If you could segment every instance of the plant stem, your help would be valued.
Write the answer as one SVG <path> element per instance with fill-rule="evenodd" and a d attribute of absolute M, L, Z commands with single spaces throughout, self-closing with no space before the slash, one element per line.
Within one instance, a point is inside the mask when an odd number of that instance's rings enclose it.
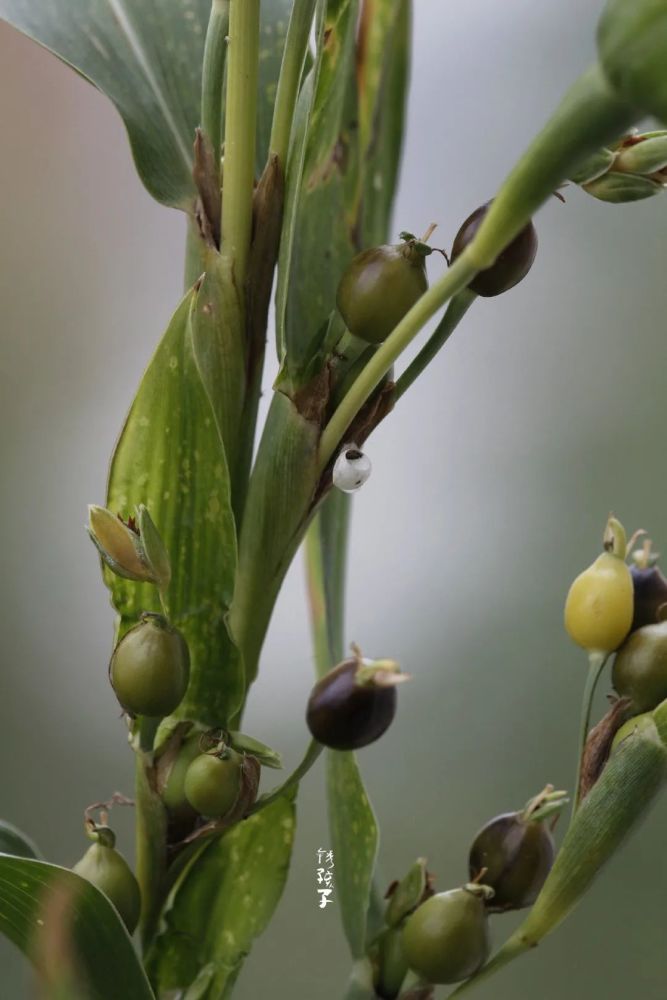
<path fill-rule="evenodd" d="M 229 24 L 229 0 L 212 0 L 211 10 L 204 47 L 202 79 L 201 128 L 210 141 L 216 158 L 216 164 L 219 170 L 222 141 L 222 99 L 227 39 Z"/>
<path fill-rule="evenodd" d="M 229 44 L 226 107 L 224 173 L 222 203 L 222 240 L 221 253 L 231 264 L 237 289 L 242 289 L 245 283 L 252 228 L 252 205 L 254 181 L 256 119 L 257 104 L 260 14 L 260 0 L 231 0 L 229 22 Z"/>
<path fill-rule="evenodd" d="M 286 163 L 293 117 L 307 49 L 316 4 L 316 0 L 295 0 L 289 23 L 277 89 L 269 148 L 271 153 L 276 154 L 283 168 Z"/>
<path fill-rule="evenodd" d="M 640 116 L 636 110 L 618 98 L 611 90 L 600 68 L 596 65 L 580 77 L 564 98 L 556 112 L 535 139 L 501 187 L 474 239 L 441 279 L 422 296 L 382 345 L 345 396 L 322 434 L 320 445 L 320 468 L 324 470 L 351 422 L 393 363 L 419 332 L 423 325 L 451 298 L 463 289 L 479 271 L 491 266 L 502 251 L 528 222 L 534 213 L 583 159 L 627 130 Z"/>
<path fill-rule="evenodd" d="M 304 775 L 309 771 L 324 749 L 323 745 L 312 739 L 302 760 L 297 767 L 283 783 L 271 792 L 259 798 L 249 810 L 247 815 L 253 815 L 277 799 L 299 782 Z"/>
<path fill-rule="evenodd" d="M 573 790 L 571 819 L 573 818 L 580 803 L 580 789 L 581 773 L 584 751 L 590 725 L 593 698 L 600 675 L 609 657 L 609 653 L 593 652 L 589 654 L 588 672 L 583 695 L 579 734 L 578 759 L 575 785 Z"/>
<path fill-rule="evenodd" d="M 336 448 L 342 440 L 348 427 L 358 412 L 395 361 L 439 308 L 468 284 L 478 271 L 470 262 L 469 246 L 440 280 L 423 294 L 369 361 L 333 414 L 320 439 L 319 461 L 321 472 L 325 469 Z"/>
<path fill-rule="evenodd" d="M 462 983 L 450 994 L 447 1000 L 453 1000 L 470 991 L 522 954 L 529 950 L 532 946 L 531 942 L 521 936 L 515 935 L 510 938 L 496 955 L 483 969 L 470 979 Z"/>
<path fill-rule="evenodd" d="M 451 299 L 445 313 L 436 330 L 424 347 L 397 380 L 394 392 L 394 400 L 397 401 L 431 362 L 460 322 L 476 298 L 476 294 L 468 288 L 465 288 Z"/>

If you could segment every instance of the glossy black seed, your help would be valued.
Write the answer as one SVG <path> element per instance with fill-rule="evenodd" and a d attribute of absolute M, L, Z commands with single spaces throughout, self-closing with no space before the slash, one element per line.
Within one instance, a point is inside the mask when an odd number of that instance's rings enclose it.
<path fill-rule="evenodd" d="M 492 266 L 478 273 L 468 287 L 478 295 L 484 297 L 492 297 L 507 291 L 522 280 L 531 268 L 536 255 L 538 243 L 536 230 L 530 221 L 498 257 Z M 479 207 L 464 221 L 455 237 L 451 254 L 451 262 L 455 260 L 471 242 L 480 226 L 490 206 L 490 202 Z"/>
<path fill-rule="evenodd" d="M 306 715 L 307 724 L 313 737 L 327 747 L 340 750 L 354 750 L 374 742 L 385 732 L 395 716 L 397 698 L 395 686 L 382 687 L 369 683 L 361 685 L 354 682 L 360 662 L 356 659 L 349 659 L 337 666 L 316 684 L 309 698 Z"/>

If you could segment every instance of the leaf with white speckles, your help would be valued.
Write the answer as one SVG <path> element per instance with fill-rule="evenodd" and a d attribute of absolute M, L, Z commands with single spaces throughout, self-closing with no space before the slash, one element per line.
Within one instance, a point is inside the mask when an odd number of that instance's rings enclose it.
<path fill-rule="evenodd" d="M 193 294 L 191 290 L 181 302 L 145 374 L 125 424 L 112 461 L 106 506 L 127 517 L 139 503 L 145 503 L 170 555 L 172 575 L 167 597 L 170 616 L 187 638 L 191 658 L 190 685 L 177 715 L 213 725 L 224 725 L 239 706 L 243 691 L 242 660 L 228 633 L 226 618 L 233 592 L 237 559 L 235 526 L 231 506 L 229 476 L 225 452 L 211 406 L 193 358 L 189 323 Z M 121 632 L 135 623 L 143 610 L 160 610 L 155 587 L 122 579 L 106 570 L 105 577 L 121 619 Z"/>
<path fill-rule="evenodd" d="M 44 996 L 76 1000 L 155 1000 L 129 936 L 117 912 L 104 894 L 89 882 L 69 870 L 40 861 L 0 854 L 0 930 L 40 969 Z"/>
<path fill-rule="evenodd" d="M 200 121 L 201 73 L 205 36 L 212 0 L 17 0 L 0 0 L 0 17 L 59 56 L 77 70 L 115 103 L 127 129 L 138 173 L 149 192 L 160 202 L 190 210 L 195 194 L 191 173 L 194 130 Z M 266 158 L 278 74 L 292 0 L 262 0 L 257 160 L 258 174 Z"/>
<path fill-rule="evenodd" d="M 178 885 L 164 918 L 164 926 L 148 956 L 149 973 L 161 991 L 192 988 L 187 995 L 207 1000 L 225 1000 L 229 995 L 253 942 L 266 928 L 281 897 L 291 857 L 296 820 L 293 794 L 287 794 L 254 815 L 231 828 L 222 837 L 206 848 Z"/>
<path fill-rule="evenodd" d="M 377 857 L 379 834 L 377 822 L 365 789 L 354 753 L 329 751 L 327 755 L 327 789 L 329 804 L 329 822 L 336 865 L 336 890 L 340 903 L 343 925 L 353 957 L 359 958 L 364 955 L 367 943 L 367 923 L 373 876 Z"/>

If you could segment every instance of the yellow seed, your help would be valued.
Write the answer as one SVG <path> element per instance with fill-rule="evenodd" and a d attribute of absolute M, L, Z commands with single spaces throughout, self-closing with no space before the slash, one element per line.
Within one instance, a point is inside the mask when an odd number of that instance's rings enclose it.
<path fill-rule="evenodd" d="M 610 653 L 619 647 L 629 632 L 632 623 L 634 598 L 632 578 L 629 569 L 622 558 L 605 551 L 584 571 L 573 582 L 568 593 L 565 606 L 564 621 L 567 632 L 574 641 L 589 652 Z"/>

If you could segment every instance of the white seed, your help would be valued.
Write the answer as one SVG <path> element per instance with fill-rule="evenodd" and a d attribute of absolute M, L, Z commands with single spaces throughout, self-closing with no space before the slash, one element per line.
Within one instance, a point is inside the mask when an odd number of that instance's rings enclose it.
<path fill-rule="evenodd" d="M 343 447 L 336 460 L 333 470 L 333 484 L 344 493 L 353 493 L 360 488 L 370 476 L 372 469 L 371 460 L 360 450 L 355 443 L 347 443 Z"/>

